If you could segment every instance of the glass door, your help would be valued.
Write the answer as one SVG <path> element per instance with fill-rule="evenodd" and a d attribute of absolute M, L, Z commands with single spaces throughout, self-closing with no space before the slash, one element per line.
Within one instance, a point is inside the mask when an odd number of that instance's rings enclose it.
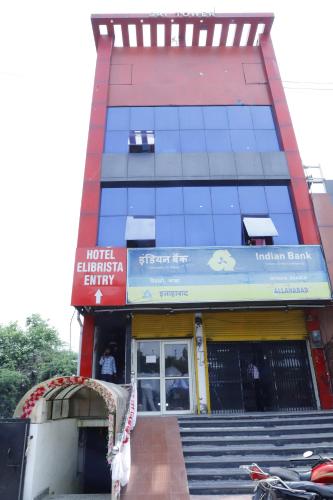
<path fill-rule="evenodd" d="M 170 342 L 166 341 L 162 343 L 164 367 L 164 379 L 162 380 L 164 400 L 164 409 L 165 413 L 180 413 L 189 412 L 191 408 L 190 399 L 191 389 L 190 387 L 191 383 L 189 365 L 189 345 L 188 341 L 176 341 Z"/>

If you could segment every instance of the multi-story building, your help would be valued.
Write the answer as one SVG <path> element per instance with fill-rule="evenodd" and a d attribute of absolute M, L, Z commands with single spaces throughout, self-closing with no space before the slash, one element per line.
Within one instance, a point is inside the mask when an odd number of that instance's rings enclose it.
<path fill-rule="evenodd" d="M 204 13 L 184 15 L 94 15 L 92 23 L 97 51 L 97 60 L 83 189 L 72 302 L 84 316 L 80 357 L 80 375 L 99 377 L 99 359 L 106 347 L 110 347 L 116 360 L 118 382 L 129 382 L 133 370 L 138 386 L 138 410 L 144 414 L 260 411 L 331 408 L 333 400 L 325 355 L 320 338 L 316 316 L 331 300 L 331 291 L 313 210 L 270 36 L 272 14 L 225 15 Z"/>

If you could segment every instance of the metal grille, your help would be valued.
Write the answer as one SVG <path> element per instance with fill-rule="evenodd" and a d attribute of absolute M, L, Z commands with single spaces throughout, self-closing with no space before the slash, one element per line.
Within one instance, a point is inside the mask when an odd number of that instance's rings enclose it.
<path fill-rule="evenodd" d="M 208 363 L 211 405 L 212 413 L 255 411 L 290 411 L 310 409 L 316 408 L 314 393 L 306 345 L 304 341 L 282 342 L 231 342 L 227 343 L 213 342 L 208 342 Z"/>

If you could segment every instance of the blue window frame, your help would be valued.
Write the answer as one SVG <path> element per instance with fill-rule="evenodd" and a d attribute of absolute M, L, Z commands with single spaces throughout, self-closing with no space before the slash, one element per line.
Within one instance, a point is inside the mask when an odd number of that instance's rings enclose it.
<path fill-rule="evenodd" d="M 253 129 L 253 124 L 251 116 L 250 107 L 248 106 L 228 106 L 227 109 L 229 125 L 229 129 Z"/>
<path fill-rule="evenodd" d="M 229 130 L 205 130 L 206 141 L 207 151 L 210 152 L 231 152 L 232 150 Z"/>
<path fill-rule="evenodd" d="M 130 130 L 155 130 L 154 109 L 153 107 L 132 107 L 130 114 Z"/>
<path fill-rule="evenodd" d="M 127 215 L 127 188 L 103 188 L 101 195 L 101 203 L 100 214 L 101 216 L 120 215 Z"/>
<path fill-rule="evenodd" d="M 265 186 L 266 197 L 269 211 L 271 213 L 291 213 L 292 211 L 288 187 L 286 186 Z"/>
<path fill-rule="evenodd" d="M 130 107 L 109 107 L 107 111 L 107 123 L 106 130 L 121 130 L 128 131 L 130 128 Z"/>
<path fill-rule="evenodd" d="M 99 224 L 98 238 L 97 245 L 100 246 L 114 246 L 125 247 L 126 245 L 125 236 L 126 216 L 113 216 L 111 217 L 100 217 Z"/>
<path fill-rule="evenodd" d="M 156 188 L 156 214 L 158 215 L 179 214 L 183 214 L 184 210 L 183 197 L 183 187 L 164 187 L 162 188 Z"/>
<path fill-rule="evenodd" d="M 230 134 L 232 147 L 232 151 L 237 152 L 247 152 L 256 151 L 256 144 L 254 132 L 253 130 L 230 130 Z"/>
<path fill-rule="evenodd" d="M 104 153 L 128 153 L 128 142 L 129 132 L 123 131 L 107 131 L 105 135 L 105 140 Z"/>
<path fill-rule="evenodd" d="M 179 124 L 178 107 L 170 107 L 167 106 L 163 107 L 155 107 L 155 130 L 179 130 Z"/>
<path fill-rule="evenodd" d="M 273 238 L 274 244 L 281 245 L 290 245 L 299 243 L 298 238 L 296 227 L 294 219 L 293 214 L 275 214 L 270 215 L 279 235 Z"/>
<path fill-rule="evenodd" d="M 165 153 L 170 152 L 180 152 L 181 149 L 180 144 L 180 136 L 179 131 L 173 131 L 156 131 L 155 136 L 155 151 L 159 153 L 160 151 Z"/>
<path fill-rule="evenodd" d="M 180 130 L 181 148 L 181 152 L 202 152 L 206 151 L 206 144 L 205 139 L 204 130 Z"/>
<path fill-rule="evenodd" d="M 168 216 L 165 215 L 161 216 L 156 216 L 156 246 L 164 247 L 171 246 L 171 247 L 178 246 L 186 246 L 185 235 L 184 216 L 180 215 L 170 215 Z"/>
<path fill-rule="evenodd" d="M 266 152 L 279 151 L 279 145 L 277 137 L 275 130 L 255 130 L 254 132 L 255 136 L 256 146 L 255 150 L 261 152 Z"/>
<path fill-rule="evenodd" d="M 213 213 L 218 214 L 235 214 L 240 213 L 240 209 L 238 195 L 238 191 L 236 186 L 217 186 L 215 187 L 211 187 L 212 209 Z"/>
<path fill-rule="evenodd" d="M 242 214 L 250 215 L 251 214 L 268 214 L 268 209 L 266 201 L 265 191 L 263 186 L 239 186 L 238 189 L 240 206 Z"/>
<path fill-rule="evenodd" d="M 216 246 L 222 245 L 237 246 L 242 244 L 242 226 L 241 215 L 236 215 L 225 214 L 221 215 L 214 215 L 213 218 L 214 223 L 215 243 Z"/>
<path fill-rule="evenodd" d="M 199 106 L 179 106 L 179 117 L 180 129 L 204 129 L 204 126 L 202 108 Z"/>
<path fill-rule="evenodd" d="M 254 129 L 270 129 L 275 130 L 275 127 L 271 109 L 270 106 L 251 106 L 250 108 Z"/>
<path fill-rule="evenodd" d="M 186 246 L 210 246 L 215 244 L 214 232 L 212 215 L 185 215 L 185 222 Z"/>
<path fill-rule="evenodd" d="M 203 112 L 204 122 L 205 129 L 229 129 L 228 122 L 227 110 L 225 106 L 206 106 L 202 108 Z"/>
<path fill-rule="evenodd" d="M 128 188 L 128 215 L 137 216 L 155 216 L 155 188 L 145 188 Z"/>
<path fill-rule="evenodd" d="M 187 214 L 209 214 L 212 212 L 211 201 L 211 195 L 209 187 L 202 186 L 194 187 L 183 187 L 184 199 L 184 212 Z"/>

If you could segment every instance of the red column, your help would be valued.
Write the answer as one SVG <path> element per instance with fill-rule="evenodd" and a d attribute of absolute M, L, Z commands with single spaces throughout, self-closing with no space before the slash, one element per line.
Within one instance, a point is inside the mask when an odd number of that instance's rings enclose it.
<path fill-rule="evenodd" d="M 80 370 L 80 376 L 91 377 L 92 375 L 93 352 L 94 344 L 94 331 L 95 325 L 94 316 L 88 315 L 84 317 L 81 345 Z"/>
<path fill-rule="evenodd" d="M 312 205 L 296 140 L 280 75 L 271 39 L 269 35 L 262 35 L 260 41 L 262 55 L 272 101 L 272 105 L 274 110 L 278 129 L 282 146 L 287 158 L 291 180 L 291 193 L 294 201 L 295 213 L 299 228 L 302 244 L 320 244 L 320 239 Z"/>

